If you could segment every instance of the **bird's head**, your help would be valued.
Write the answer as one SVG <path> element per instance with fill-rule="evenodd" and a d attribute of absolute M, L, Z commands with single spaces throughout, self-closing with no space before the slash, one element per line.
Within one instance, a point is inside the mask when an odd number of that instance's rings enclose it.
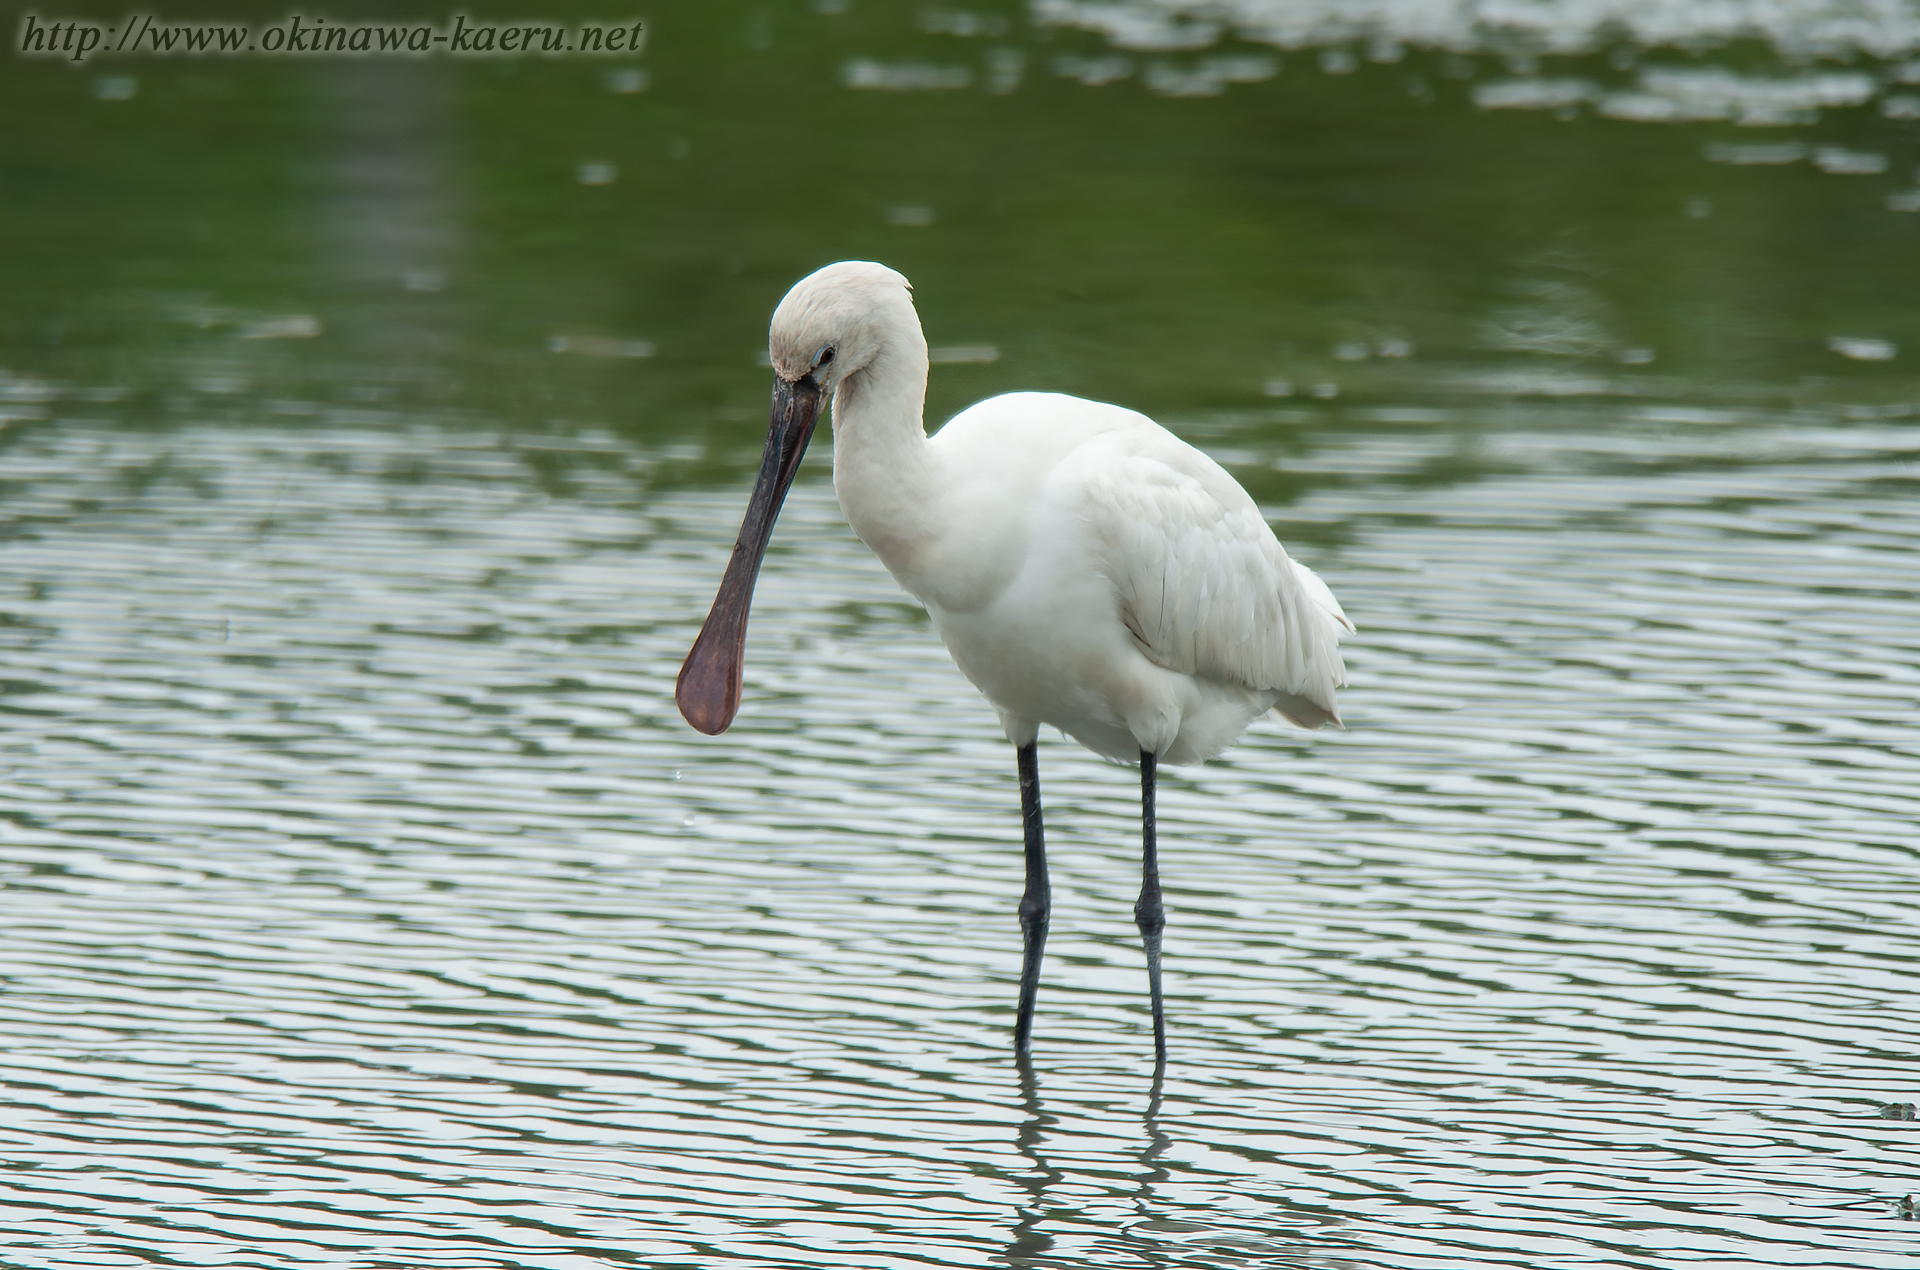
<path fill-rule="evenodd" d="M 843 262 L 825 267 L 796 284 L 777 307 L 770 328 L 769 356 L 775 372 L 771 416 L 761 466 L 732 556 L 709 614 L 681 670 L 675 696 L 684 717 L 697 729 L 711 735 L 727 730 L 739 708 L 745 632 L 754 584 L 777 516 L 813 432 L 824 399 L 863 372 L 890 358 L 918 351 L 922 377 L 925 371 L 925 345 L 904 276 L 872 262 Z"/>
<path fill-rule="evenodd" d="M 826 266 L 795 284 L 776 308 L 769 329 L 769 356 L 778 380 L 797 385 L 808 380 L 826 397 L 842 382 L 887 355 L 906 332 L 919 333 L 919 322 L 913 313 L 910 285 L 903 275 L 883 265 L 864 261 L 847 261 Z"/>

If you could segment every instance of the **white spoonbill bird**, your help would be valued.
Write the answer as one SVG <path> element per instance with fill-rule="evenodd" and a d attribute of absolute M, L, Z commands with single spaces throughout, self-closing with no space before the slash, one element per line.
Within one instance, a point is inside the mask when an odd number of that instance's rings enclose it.
<path fill-rule="evenodd" d="M 1157 864 L 1154 802 L 1156 765 L 1201 762 L 1218 754 L 1270 710 L 1307 729 L 1338 722 L 1334 690 L 1346 682 L 1337 642 L 1352 626 L 1325 584 L 1286 554 L 1245 490 L 1213 460 L 1137 412 L 1066 395 L 1028 392 L 996 396 L 962 411 L 930 438 L 922 420 L 930 356 L 905 277 L 878 263 L 842 261 L 797 282 L 771 319 L 772 412 L 763 459 L 735 547 L 709 615 L 678 676 L 676 699 L 685 718 L 704 734 L 726 731 L 739 708 L 745 632 L 752 590 L 774 523 L 826 399 L 832 397 L 834 486 L 848 523 L 903 588 L 922 602 L 959 668 L 991 702 L 1017 755 L 1026 852 L 1026 888 L 1019 909 L 1025 952 L 1014 1038 L 1017 1055 L 1028 1054 L 1050 903 L 1035 747 L 1041 724 L 1053 725 L 1103 757 L 1142 766 L 1143 886 L 1134 913 L 1146 950 L 1157 1066 L 1167 1058 L 1160 953 L 1164 918 Z"/>

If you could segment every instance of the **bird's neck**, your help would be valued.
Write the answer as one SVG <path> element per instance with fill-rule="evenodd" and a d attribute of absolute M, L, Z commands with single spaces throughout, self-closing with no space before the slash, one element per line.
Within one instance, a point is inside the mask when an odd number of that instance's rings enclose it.
<path fill-rule="evenodd" d="M 908 591 L 920 594 L 918 582 L 926 556 L 940 535 L 941 484 L 923 420 L 928 361 L 926 346 L 916 321 L 910 331 L 898 331 L 880 356 L 838 385 L 832 408 L 834 482 L 839 501 L 852 529 Z"/>

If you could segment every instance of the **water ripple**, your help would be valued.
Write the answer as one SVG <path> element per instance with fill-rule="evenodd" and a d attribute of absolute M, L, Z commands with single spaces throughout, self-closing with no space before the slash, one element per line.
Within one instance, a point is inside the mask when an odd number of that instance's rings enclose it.
<path fill-rule="evenodd" d="M 1444 481 L 1445 434 L 1356 431 L 1311 439 L 1312 492 L 1274 515 L 1359 621 L 1345 734 L 1260 731 L 1218 765 L 1168 773 L 1162 800 L 1174 1069 L 1150 1106 L 1146 1004 L 1129 907 L 1137 883 L 1131 779 L 1062 744 L 1043 748 L 1057 909 L 1031 1082 L 1008 1059 L 1020 862 L 1010 755 L 918 612 L 844 528 L 817 464 L 793 496 L 760 589 L 741 724 L 719 741 L 689 733 L 671 706 L 671 680 L 730 544 L 741 492 L 678 489 L 644 449 L 391 426 L 144 432 L 60 424 L 12 440 L 0 503 L 0 861 L 9 1265 L 756 1266 L 1906 1266 L 1916 1237 L 1895 1206 L 1913 1187 L 1914 1085 L 1912 874 L 1920 809 L 1913 432 L 1873 422 L 1653 417 L 1488 426 Z"/>

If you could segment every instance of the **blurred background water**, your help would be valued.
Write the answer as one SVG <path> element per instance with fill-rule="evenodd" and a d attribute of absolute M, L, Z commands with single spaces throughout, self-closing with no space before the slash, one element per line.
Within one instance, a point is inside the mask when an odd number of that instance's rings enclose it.
<path fill-rule="evenodd" d="M 10 58 L 0 89 L 0 1037 L 0 1240 L 9 1266 L 1909 1266 L 1916 1251 L 1914 920 L 1920 353 L 1920 11 L 1905 3 L 998 3 L 953 7 L 799 0 L 649 12 L 645 53 L 615 60 L 97 59 L 83 66 Z M 1020 862 L 1012 754 L 920 614 L 843 526 L 816 446 L 761 580 L 741 723 L 710 741 L 679 722 L 669 688 L 728 551 L 765 424 L 764 322 L 794 278 L 840 257 L 883 259 L 911 277 L 935 355 L 929 419 L 999 390 L 1056 388 L 1144 409 L 1227 464 L 1357 620 L 1343 734 L 1260 728 L 1218 764 L 1170 772 L 1163 795 L 1173 1067 L 1156 1103 L 1132 901 L 1137 865 L 1133 778 L 1058 742 L 1043 746 L 1057 904 L 1031 1079 L 1010 1058 Z"/>

